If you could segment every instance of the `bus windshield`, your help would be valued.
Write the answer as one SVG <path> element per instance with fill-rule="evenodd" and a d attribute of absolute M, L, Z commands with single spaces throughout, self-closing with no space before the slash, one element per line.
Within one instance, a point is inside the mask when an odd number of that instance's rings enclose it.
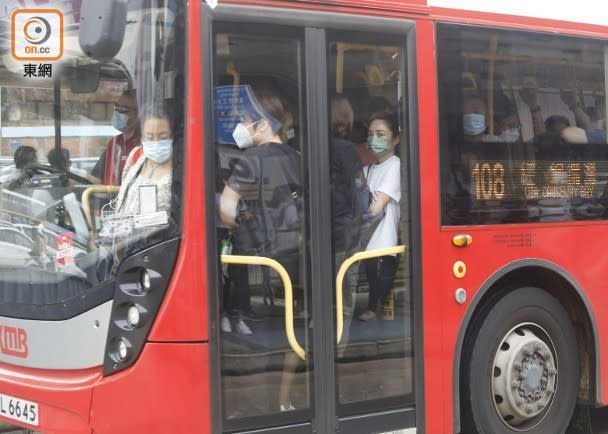
<path fill-rule="evenodd" d="M 124 259 L 153 245 L 176 237 L 179 233 L 179 191 L 183 142 L 183 34 L 184 24 L 182 6 L 173 0 L 137 0 L 128 2 L 122 45 L 111 58 L 86 56 L 79 42 L 82 18 L 81 1 L 48 2 L 48 6 L 57 9 L 63 18 L 63 55 L 54 61 L 16 58 L 8 38 L 0 38 L 0 316 L 29 319 L 60 319 L 72 317 L 110 299 L 117 270 Z M 0 34 L 15 18 L 17 5 L 4 16 L 0 13 Z M 28 21 L 23 26 L 32 35 L 49 30 Z"/>

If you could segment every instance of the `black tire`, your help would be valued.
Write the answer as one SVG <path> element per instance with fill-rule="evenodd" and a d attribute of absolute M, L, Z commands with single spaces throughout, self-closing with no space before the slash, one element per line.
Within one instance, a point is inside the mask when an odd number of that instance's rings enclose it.
<path fill-rule="evenodd" d="M 463 354 L 461 377 L 461 400 L 463 433 L 474 434 L 511 434 L 515 433 L 538 434 L 556 434 L 565 433 L 575 408 L 580 374 L 576 336 L 566 311 L 554 297 L 539 288 L 526 287 L 513 290 L 501 298 L 478 319 L 479 329 L 473 326 L 468 329 L 473 334 L 467 338 Z M 541 390 L 542 399 L 531 398 L 531 404 L 520 402 L 518 409 L 534 406 L 540 413 L 531 417 L 523 422 L 509 423 L 513 416 L 500 405 L 511 405 L 508 398 L 512 398 L 516 403 L 524 386 L 528 390 Z M 519 339 L 522 343 L 529 342 L 528 349 L 538 340 L 543 342 L 532 351 L 525 352 L 519 345 L 513 344 Z M 500 369 L 507 365 L 498 363 L 506 359 L 514 362 L 508 377 L 498 378 L 507 374 Z M 538 354 L 549 349 L 553 357 L 553 364 Z M 510 377 L 515 384 L 511 388 L 498 385 Z M 554 388 L 556 393 L 546 393 L 547 380 Z M 545 377 L 551 366 L 555 367 L 556 375 Z M 525 380 L 514 376 L 516 372 L 526 372 Z M 538 381 L 539 371 L 544 376 Z M 531 365 L 537 371 L 532 374 Z M 523 371 L 515 371 L 520 367 L 524 367 Z"/>

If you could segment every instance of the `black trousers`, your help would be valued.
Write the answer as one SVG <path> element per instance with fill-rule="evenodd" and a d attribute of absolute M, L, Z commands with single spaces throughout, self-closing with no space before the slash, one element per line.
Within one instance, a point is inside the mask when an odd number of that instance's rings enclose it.
<path fill-rule="evenodd" d="M 369 291 L 368 310 L 375 312 L 379 303 L 384 304 L 389 291 L 393 286 L 395 274 L 397 267 L 397 260 L 395 256 L 386 256 L 367 260 L 365 264 L 366 274 L 369 285 Z"/>

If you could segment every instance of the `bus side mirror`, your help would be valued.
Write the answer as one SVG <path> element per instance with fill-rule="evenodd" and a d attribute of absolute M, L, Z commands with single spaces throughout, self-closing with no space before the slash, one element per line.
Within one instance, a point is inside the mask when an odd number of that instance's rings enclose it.
<path fill-rule="evenodd" d="M 82 50 L 88 57 L 98 60 L 108 60 L 113 58 L 117 54 L 121 47 L 123 42 L 125 32 L 127 16 L 127 0 L 83 0 L 82 3 L 80 17 L 79 43 Z"/>

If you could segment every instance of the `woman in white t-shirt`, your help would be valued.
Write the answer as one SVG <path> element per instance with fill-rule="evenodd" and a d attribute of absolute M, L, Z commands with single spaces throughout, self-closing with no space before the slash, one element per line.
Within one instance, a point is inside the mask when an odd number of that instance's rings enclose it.
<path fill-rule="evenodd" d="M 396 246 L 398 242 L 398 230 L 400 214 L 399 204 L 401 197 L 400 160 L 394 153 L 400 141 L 398 119 L 393 113 L 375 113 L 370 119 L 367 144 L 368 150 L 376 157 L 376 163 L 363 168 L 369 188 L 372 194 L 371 202 L 368 209 L 368 213 L 374 216 L 384 212 L 384 216 L 374 231 L 366 247 L 366 251 Z M 367 278 L 369 285 L 369 297 L 367 310 L 359 316 L 359 320 L 366 321 L 375 318 L 378 304 L 383 305 L 387 295 L 393 284 L 395 272 L 398 264 L 395 256 L 390 255 L 374 259 L 367 260 L 365 265 Z"/>

